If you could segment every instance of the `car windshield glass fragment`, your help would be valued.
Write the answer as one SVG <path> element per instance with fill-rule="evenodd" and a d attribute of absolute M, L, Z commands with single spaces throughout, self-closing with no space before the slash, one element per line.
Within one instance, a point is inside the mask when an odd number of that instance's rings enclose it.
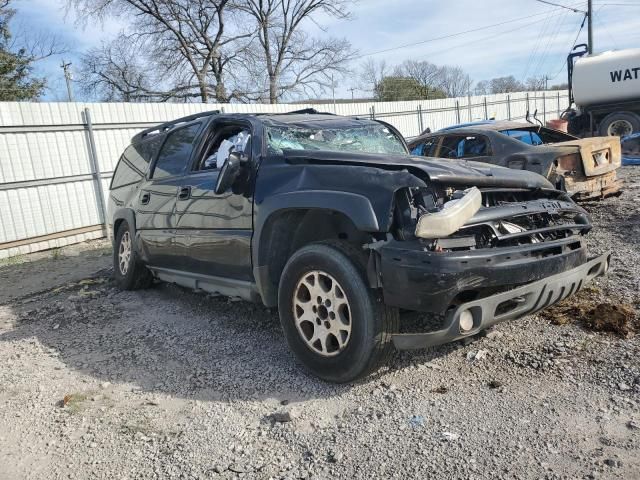
<path fill-rule="evenodd" d="M 357 152 L 387 154 L 405 154 L 406 150 L 400 139 L 386 127 L 379 125 L 369 125 L 352 128 L 308 128 L 292 126 L 275 126 L 269 127 L 267 132 L 269 148 L 273 153 L 281 154 L 283 150 L 314 150 L 348 152 Z"/>

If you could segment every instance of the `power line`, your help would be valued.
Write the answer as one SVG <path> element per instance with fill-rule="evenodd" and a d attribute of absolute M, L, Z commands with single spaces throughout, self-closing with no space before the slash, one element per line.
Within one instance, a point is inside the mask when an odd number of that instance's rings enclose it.
<path fill-rule="evenodd" d="M 569 51 L 569 53 L 571 52 L 577 43 L 579 36 L 585 25 L 588 15 L 589 14 L 585 13 L 581 23 L 580 27 L 572 45 Z M 558 76 L 563 70 L 566 66 L 566 62 L 565 64 L 566 59 L 563 59 L 563 63 L 561 67 L 558 71 L 554 76 L 549 78 L 549 80 L 552 80 L 558 77 Z"/>
<path fill-rule="evenodd" d="M 446 39 L 495 27 L 543 15 L 553 12 L 555 10 L 547 10 L 547 11 L 531 15 L 529 15 L 501 22 L 476 28 L 429 39 L 405 44 L 377 51 L 370 52 L 357 56 L 351 57 L 354 59 L 362 58 L 405 48 L 415 46 L 440 40 Z"/>
<path fill-rule="evenodd" d="M 561 4 L 551 2 L 544 0 L 534 0 L 538 2 L 545 4 L 562 8 L 573 11 L 575 13 L 579 13 L 577 12 L 583 13 L 587 13 L 584 11 L 576 8 Z"/>
<path fill-rule="evenodd" d="M 478 39 L 476 39 L 456 45 L 455 46 L 443 49 L 439 49 L 436 53 L 439 54 L 443 53 L 462 47 L 472 44 L 476 44 L 482 42 L 486 40 L 490 40 L 503 35 L 517 31 L 519 31 L 523 28 L 539 23 L 547 19 L 540 19 L 523 26 L 519 26 L 513 29 L 508 30 Z M 417 59 L 424 58 L 435 55 L 432 53 L 416 57 Z"/>

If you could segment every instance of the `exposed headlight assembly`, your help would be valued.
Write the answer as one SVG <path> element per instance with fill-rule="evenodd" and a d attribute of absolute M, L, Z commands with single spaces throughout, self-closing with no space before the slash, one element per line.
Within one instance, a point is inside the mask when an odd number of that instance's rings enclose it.
<path fill-rule="evenodd" d="M 480 190 L 476 187 L 469 188 L 462 198 L 445 203 L 443 210 L 433 213 L 424 213 L 419 219 L 416 228 L 416 236 L 421 238 L 430 239 L 444 238 L 454 233 L 458 230 L 470 219 L 475 215 L 482 205 L 482 198 Z"/>

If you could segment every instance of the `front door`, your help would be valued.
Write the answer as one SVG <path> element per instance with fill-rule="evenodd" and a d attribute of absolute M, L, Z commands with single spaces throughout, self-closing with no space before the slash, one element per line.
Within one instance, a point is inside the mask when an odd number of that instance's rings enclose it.
<path fill-rule="evenodd" d="M 186 246 L 184 265 L 190 272 L 210 276 L 221 277 L 243 281 L 252 281 L 251 257 L 252 213 L 252 197 L 251 186 L 246 182 L 240 181 L 229 191 L 220 195 L 215 194 L 214 190 L 221 166 L 232 151 L 242 153 L 247 159 L 247 165 L 251 165 L 251 127 L 248 123 L 219 120 L 211 124 L 206 135 L 206 142 L 200 150 L 199 158 L 193 158 L 191 170 L 184 176 L 179 191 L 176 206 L 176 242 Z"/>
<path fill-rule="evenodd" d="M 178 190 L 192 153 L 194 141 L 201 126 L 199 122 L 173 130 L 168 134 L 153 165 L 151 166 L 149 178 L 139 189 L 136 204 L 136 227 L 139 237 L 139 250 L 145 262 L 152 266 L 171 268 L 177 268 L 179 257 L 177 253 L 175 243 L 175 209 Z"/>

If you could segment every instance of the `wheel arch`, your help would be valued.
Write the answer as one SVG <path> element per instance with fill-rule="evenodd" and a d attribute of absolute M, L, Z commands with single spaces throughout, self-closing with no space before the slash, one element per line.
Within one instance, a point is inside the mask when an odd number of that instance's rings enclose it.
<path fill-rule="evenodd" d="M 135 239 L 136 231 L 135 213 L 132 209 L 128 208 L 121 208 L 114 212 L 112 220 L 113 222 L 113 233 L 112 237 L 114 243 L 115 241 L 116 234 L 121 224 L 125 222 L 128 224 L 131 231 L 132 238 Z"/>
<path fill-rule="evenodd" d="M 380 228 L 373 207 L 367 198 L 356 194 L 344 192 L 318 192 L 301 191 L 276 196 L 261 205 L 257 214 L 252 245 L 252 259 L 254 275 L 258 289 L 265 305 L 270 307 L 277 306 L 277 294 L 279 278 L 289 257 L 298 249 L 305 245 L 320 241 L 333 239 L 346 241 L 358 246 L 366 243 Z"/>

